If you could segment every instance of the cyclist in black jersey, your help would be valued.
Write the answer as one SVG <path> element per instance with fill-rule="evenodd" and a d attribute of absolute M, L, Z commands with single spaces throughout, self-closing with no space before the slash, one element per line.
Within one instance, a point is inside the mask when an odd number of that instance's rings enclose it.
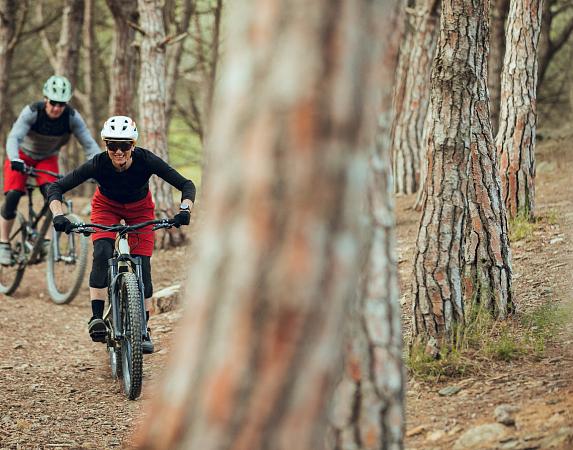
<path fill-rule="evenodd" d="M 44 84 L 43 93 L 44 99 L 24 107 L 9 133 L 6 144 L 7 157 L 3 167 L 5 200 L 0 210 L 0 265 L 11 265 L 12 256 L 9 240 L 9 235 L 14 221 L 19 200 L 26 191 L 25 185 L 28 174 L 23 173 L 24 164 L 40 169 L 58 173 L 58 154 L 62 146 L 66 144 L 73 133 L 83 147 L 88 159 L 101 152 L 79 112 L 67 104 L 72 96 L 72 88 L 70 83 L 65 77 L 53 75 Z M 55 179 L 49 175 L 38 173 L 37 182 L 45 198 L 48 186 Z"/>
<path fill-rule="evenodd" d="M 106 225 L 118 224 L 122 218 L 128 225 L 155 219 L 155 211 L 149 187 L 149 179 L 154 174 L 160 177 L 182 192 L 180 212 L 175 217 L 177 226 L 188 225 L 196 191 L 194 183 L 184 177 L 167 163 L 150 151 L 135 145 L 138 135 L 137 127 L 131 118 L 124 116 L 113 116 L 106 121 L 101 132 L 107 151 L 99 154 L 62 178 L 50 185 L 48 192 L 50 207 L 54 215 L 54 228 L 58 231 L 70 232 L 71 223 L 63 214 L 62 195 L 87 180 L 94 179 L 98 185 L 92 201 L 91 222 Z M 102 319 L 105 303 L 107 284 L 107 260 L 112 257 L 115 233 L 99 231 L 92 235 L 94 246 L 93 266 L 90 276 L 90 294 L 93 314 L 88 324 L 88 330 L 93 341 L 102 341 L 105 337 L 105 325 Z M 149 318 L 149 301 L 153 292 L 150 260 L 153 250 L 154 236 L 150 226 L 144 233 L 129 236 L 131 254 L 141 256 L 146 304 L 147 316 Z M 145 353 L 153 353 L 153 342 L 149 340 L 143 342 Z"/>

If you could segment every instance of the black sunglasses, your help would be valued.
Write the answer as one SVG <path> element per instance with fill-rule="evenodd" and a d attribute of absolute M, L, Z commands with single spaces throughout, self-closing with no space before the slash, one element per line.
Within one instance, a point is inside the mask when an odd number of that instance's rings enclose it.
<path fill-rule="evenodd" d="M 67 103 L 65 102 L 60 102 L 52 100 L 49 100 L 50 105 L 55 106 L 65 107 Z"/>
<path fill-rule="evenodd" d="M 128 151 L 132 148 L 133 142 L 131 141 L 105 141 L 106 147 L 108 151 L 115 152 L 120 151 L 124 153 Z"/>

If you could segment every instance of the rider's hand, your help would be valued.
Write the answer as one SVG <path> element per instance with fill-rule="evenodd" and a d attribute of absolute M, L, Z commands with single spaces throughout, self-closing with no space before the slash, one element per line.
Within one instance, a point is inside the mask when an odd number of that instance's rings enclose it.
<path fill-rule="evenodd" d="M 25 168 L 25 164 L 23 160 L 19 159 L 14 159 L 10 161 L 11 168 L 13 171 L 24 172 Z"/>
<path fill-rule="evenodd" d="M 175 227 L 178 228 L 182 225 L 189 225 L 190 221 L 190 215 L 191 217 L 190 211 L 186 211 L 182 210 L 177 214 L 173 217 Z"/>
<path fill-rule="evenodd" d="M 68 218 L 66 216 L 62 215 L 58 215 L 53 217 L 53 225 L 55 230 L 59 232 L 64 232 L 68 235 L 72 230 L 73 229 L 72 224 Z"/>

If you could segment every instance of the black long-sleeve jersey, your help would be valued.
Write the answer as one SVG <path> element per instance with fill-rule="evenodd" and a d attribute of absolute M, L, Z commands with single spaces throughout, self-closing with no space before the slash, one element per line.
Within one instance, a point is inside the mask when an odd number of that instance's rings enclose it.
<path fill-rule="evenodd" d="M 183 176 L 159 157 L 148 150 L 136 146 L 132 152 L 132 164 L 127 170 L 120 172 L 116 171 L 107 153 L 103 152 L 97 155 L 60 179 L 50 185 L 48 192 L 49 202 L 55 199 L 62 201 L 63 194 L 89 179 L 93 179 L 98 183 L 100 191 L 105 197 L 123 204 L 137 201 L 145 198 L 149 191 L 149 179 L 154 174 L 158 176 L 182 192 L 182 199 L 195 200 L 196 189 L 194 183 Z"/>

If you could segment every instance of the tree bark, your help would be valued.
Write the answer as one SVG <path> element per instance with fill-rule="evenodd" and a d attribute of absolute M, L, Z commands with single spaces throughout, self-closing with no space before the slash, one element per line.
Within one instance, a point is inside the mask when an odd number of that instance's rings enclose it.
<path fill-rule="evenodd" d="M 394 176 L 396 192 L 408 194 L 414 193 L 419 189 L 421 156 L 423 145 L 423 128 L 429 101 L 429 82 L 431 62 L 434 55 L 437 38 L 437 25 L 438 21 L 437 10 L 440 0 L 418 0 L 415 7 L 407 8 L 408 14 L 408 36 L 403 41 L 400 52 L 400 61 L 398 65 L 394 98 L 395 110 L 392 134 L 393 162 Z"/>
<path fill-rule="evenodd" d="M 184 48 L 185 38 L 179 40 L 170 46 L 167 53 L 166 93 L 167 97 L 166 102 L 166 128 L 168 131 L 175 103 L 177 81 L 179 77 L 179 69 Z M 181 19 L 176 25 L 173 32 L 176 39 L 177 38 L 188 32 L 192 15 L 195 9 L 195 2 L 192 0 L 185 0 Z"/>
<path fill-rule="evenodd" d="M 372 102 L 371 78 L 372 38 L 368 24 L 378 22 L 376 3 L 365 0 L 317 1 L 289 0 L 278 2 L 232 4 L 228 22 L 228 51 L 214 103 L 212 132 L 208 141 L 212 158 L 211 175 L 218 183 L 210 183 L 205 194 L 203 222 L 197 237 L 197 259 L 190 274 L 187 307 L 168 372 L 144 424 L 135 436 L 139 449 L 322 449 L 327 409 L 341 365 L 342 339 L 348 305 L 357 288 L 359 249 L 359 208 L 366 190 L 366 148 L 372 144 L 375 118 Z"/>
<path fill-rule="evenodd" d="M 490 52 L 488 60 L 488 86 L 490 94 L 490 104 L 492 129 L 495 135 L 498 128 L 500 108 L 501 72 L 502 72 L 506 41 L 505 30 L 505 25 L 509 9 L 509 0 L 491 0 L 490 28 L 491 32 L 490 47 Z"/>
<path fill-rule="evenodd" d="M 83 89 L 85 96 L 83 111 L 83 116 L 88 127 L 94 136 L 98 136 L 100 128 L 100 117 L 99 117 L 96 99 L 96 84 L 95 80 L 96 54 L 97 53 L 94 29 L 94 0 L 85 0 L 85 7 L 83 28 L 82 32 L 83 40 L 82 54 L 83 70 Z"/>
<path fill-rule="evenodd" d="M 136 62 L 137 58 L 135 47 L 135 30 L 133 26 L 139 19 L 136 2 L 120 0 L 106 0 L 108 7 L 111 11 L 115 26 L 114 29 L 110 70 L 109 115 L 123 115 L 135 117 L 134 107 Z"/>
<path fill-rule="evenodd" d="M 500 126 L 496 141 L 499 158 L 504 202 L 511 218 L 523 214 L 532 219 L 535 212 L 535 150 L 537 111 L 536 91 L 537 83 L 537 52 L 542 14 L 542 0 L 521 0 L 511 2 L 507 31 L 508 42 L 502 78 Z"/>
<path fill-rule="evenodd" d="M 140 20 L 140 26 L 144 34 L 140 48 L 141 67 L 138 93 L 139 99 L 139 123 L 140 139 L 143 145 L 150 149 L 164 160 L 169 161 L 166 130 L 166 93 L 165 28 L 161 3 L 157 0 L 138 0 L 138 8 Z M 158 177 L 153 177 L 150 181 L 150 188 L 154 198 L 157 213 L 163 217 L 172 217 L 176 212 L 172 188 L 168 183 Z M 160 248 L 180 245 L 186 236 L 178 229 L 156 234 L 159 238 L 155 244 Z"/>
<path fill-rule="evenodd" d="M 78 90 L 78 78 L 80 58 L 81 39 L 77 38 L 82 35 L 82 29 L 84 9 L 84 0 L 66 0 L 64 5 L 62 21 L 62 26 L 58 42 L 56 46 L 56 62 L 55 73 L 67 77 L 71 83 L 74 90 Z M 59 155 L 60 171 L 64 173 L 78 166 L 81 162 L 80 155 L 75 142 L 71 140 L 62 149 Z"/>
<path fill-rule="evenodd" d="M 478 294 L 478 300 L 499 317 L 505 317 L 511 304 L 511 273 L 506 235 L 507 231 L 501 197 L 491 129 L 486 81 L 488 38 L 487 19 L 488 15 L 487 0 L 449 0 L 443 2 L 438 53 L 433 67 L 431 100 L 432 120 L 429 135 L 427 192 L 418 233 L 414 269 L 413 291 L 414 295 L 413 316 L 414 335 L 428 340 L 428 351 L 436 356 L 446 339 L 453 337 L 454 326 L 465 324 L 465 303 L 472 305 L 472 296 Z"/>
<path fill-rule="evenodd" d="M 376 146 L 369 159 L 368 210 L 365 217 L 371 237 L 368 241 L 367 259 L 362 275 L 360 295 L 350 319 L 351 329 L 346 353 L 345 374 L 337 389 L 332 417 L 332 440 L 327 448 L 340 449 L 401 449 L 403 445 L 404 421 L 404 376 L 402 360 L 402 340 L 395 242 L 395 224 L 392 171 L 391 165 L 392 87 L 398 59 L 398 51 L 401 38 L 401 26 L 404 22 L 401 2 L 396 0 L 386 4 L 382 21 L 377 24 L 380 28 L 377 40 L 383 43 L 379 80 L 383 83 Z"/>

